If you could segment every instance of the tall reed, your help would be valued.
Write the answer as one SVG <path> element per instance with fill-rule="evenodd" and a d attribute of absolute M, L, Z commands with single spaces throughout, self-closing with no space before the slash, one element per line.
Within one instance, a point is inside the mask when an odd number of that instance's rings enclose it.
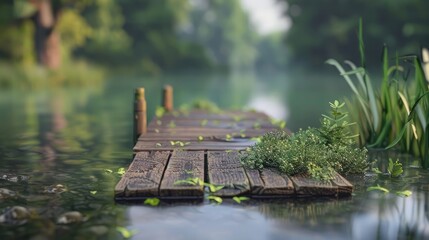
<path fill-rule="evenodd" d="M 429 131 L 428 127 L 429 119 L 429 54 L 427 49 L 423 49 L 423 63 L 418 55 L 409 55 L 400 57 L 396 55 L 392 65 L 386 45 L 383 47 L 382 58 L 382 74 L 381 85 L 379 89 L 375 89 L 365 66 L 365 48 L 363 38 L 362 20 L 360 20 L 358 34 L 361 66 L 357 67 L 350 61 L 345 61 L 346 70 L 339 62 L 333 59 L 329 59 L 325 62 L 336 67 L 355 95 L 346 101 L 351 120 L 358 123 L 353 127 L 360 133 L 356 140 L 361 146 L 365 145 L 370 148 L 396 148 L 420 157 L 422 167 L 429 168 Z M 408 67 L 401 66 L 399 62 L 404 63 Z"/>

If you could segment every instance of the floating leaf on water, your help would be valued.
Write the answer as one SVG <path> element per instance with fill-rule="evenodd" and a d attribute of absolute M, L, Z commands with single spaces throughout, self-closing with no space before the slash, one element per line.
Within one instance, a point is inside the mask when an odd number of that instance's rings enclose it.
<path fill-rule="evenodd" d="M 160 132 L 159 129 L 154 129 L 155 133 L 159 133 Z"/>
<path fill-rule="evenodd" d="M 105 169 L 103 170 L 107 173 L 112 173 L 114 172 L 110 169 Z"/>
<path fill-rule="evenodd" d="M 209 195 L 207 198 L 209 200 L 214 201 L 218 204 L 220 204 L 224 201 L 223 200 L 221 197 Z"/>
<path fill-rule="evenodd" d="M 240 204 L 242 201 L 250 200 L 248 199 L 250 198 L 243 196 L 234 196 L 232 199 L 236 202 Z"/>
<path fill-rule="evenodd" d="M 80 212 L 76 211 L 70 211 L 72 212 L 67 212 L 63 214 L 57 219 L 57 223 L 60 224 L 68 224 L 81 222 L 86 220 Z"/>
<path fill-rule="evenodd" d="M 94 195 L 98 192 L 96 191 L 90 191 L 91 194 Z"/>
<path fill-rule="evenodd" d="M 126 171 L 125 172 L 125 168 L 122 167 L 118 169 L 117 174 L 122 175 L 124 175 Z"/>
<path fill-rule="evenodd" d="M 381 185 L 376 185 L 378 186 L 372 186 L 367 188 L 367 191 L 372 191 L 376 190 L 381 191 L 385 193 L 389 193 L 389 190 L 385 188 L 380 186 Z"/>
<path fill-rule="evenodd" d="M 203 141 L 204 139 L 204 137 L 202 136 L 198 136 L 198 141 Z"/>
<path fill-rule="evenodd" d="M 126 228 L 119 226 L 117 226 L 116 229 L 122 236 L 123 237 L 127 239 L 131 237 L 137 233 L 137 231 L 135 230 L 129 230 Z"/>
<path fill-rule="evenodd" d="M 155 146 L 158 147 L 162 147 L 162 144 L 160 143 L 156 143 Z"/>
<path fill-rule="evenodd" d="M 174 141 L 170 141 L 171 146 L 174 146 L 175 144 L 175 142 Z"/>
<path fill-rule="evenodd" d="M 399 196 L 406 197 L 408 197 L 412 195 L 412 191 L 408 190 L 403 190 L 405 191 L 398 191 L 395 193 Z"/>
<path fill-rule="evenodd" d="M 158 206 L 160 202 L 161 201 L 157 198 L 147 198 L 144 202 L 145 205 L 156 206 Z"/>

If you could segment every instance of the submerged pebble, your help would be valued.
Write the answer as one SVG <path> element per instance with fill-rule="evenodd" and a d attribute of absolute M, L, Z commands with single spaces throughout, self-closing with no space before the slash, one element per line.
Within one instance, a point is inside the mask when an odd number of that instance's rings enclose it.
<path fill-rule="evenodd" d="M 72 212 L 67 212 L 63 214 L 57 219 L 57 223 L 60 224 L 67 224 L 81 222 L 86 220 L 80 212 L 76 211 L 70 211 Z"/>
<path fill-rule="evenodd" d="M 13 191 L 5 188 L 0 188 L 0 200 L 3 199 L 12 198 L 17 196 L 16 192 Z"/>
<path fill-rule="evenodd" d="M 6 208 L 2 215 L 0 215 L 0 223 L 4 224 L 19 225 L 26 223 L 28 219 L 29 219 L 31 215 L 30 212 L 27 208 L 20 206 L 15 206 L 7 208 Z"/>
<path fill-rule="evenodd" d="M 44 191 L 42 192 L 47 193 L 53 193 L 53 194 L 57 193 L 61 193 L 67 191 L 66 187 L 64 185 L 60 184 L 55 184 L 57 185 L 53 185 L 45 187 Z"/>
<path fill-rule="evenodd" d="M 16 182 L 14 183 L 20 182 L 24 182 L 28 181 L 29 177 L 29 176 L 20 175 L 6 174 L 0 174 L 0 179 L 5 180 L 11 182 Z"/>

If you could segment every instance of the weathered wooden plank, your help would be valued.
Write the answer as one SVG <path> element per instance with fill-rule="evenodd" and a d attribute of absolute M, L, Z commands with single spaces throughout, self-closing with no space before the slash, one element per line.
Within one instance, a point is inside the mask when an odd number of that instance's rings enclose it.
<path fill-rule="evenodd" d="M 159 187 L 168 159 L 170 152 L 166 151 L 162 152 L 143 152 L 137 153 L 133 161 L 124 175 L 115 188 L 115 197 L 144 197 L 159 196 Z"/>
<path fill-rule="evenodd" d="M 307 174 L 297 174 L 295 175 L 290 177 L 295 187 L 296 194 L 299 195 L 308 195 L 319 196 L 332 195 L 336 195 L 338 190 L 337 186 L 335 186 L 330 182 L 324 182 L 316 180 L 312 178 Z"/>
<path fill-rule="evenodd" d="M 248 177 L 249 182 L 250 186 L 250 191 L 252 195 L 258 195 L 262 193 L 263 192 L 264 184 L 261 177 L 260 176 L 259 170 L 254 169 L 250 169 L 246 168 L 245 170 Z"/>
<path fill-rule="evenodd" d="M 284 174 L 279 173 L 277 170 L 268 168 L 261 170 L 245 169 L 248 176 L 251 187 L 251 192 L 256 195 L 263 196 L 281 195 L 286 196 L 291 196 L 295 194 L 294 186 L 291 180 Z"/>
<path fill-rule="evenodd" d="M 177 141 L 171 140 L 174 142 L 174 146 L 170 141 L 138 141 L 133 149 L 136 152 L 140 151 L 157 150 L 171 150 L 175 149 L 186 150 L 221 150 L 234 149 L 241 150 L 254 145 L 255 141 L 230 142 L 228 141 L 195 141 L 183 142 L 177 143 Z"/>
<path fill-rule="evenodd" d="M 173 151 L 164 174 L 160 187 L 160 197 L 185 197 L 202 198 L 204 194 L 203 187 L 198 185 L 178 184 L 174 184 L 180 180 L 185 180 L 188 178 L 198 178 L 204 180 L 204 151 L 179 151 L 175 150 L 177 151 Z"/>
<path fill-rule="evenodd" d="M 353 190 L 353 185 L 343 177 L 339 174 L 337 172 L 332 181 L 332 182 L 338 189 L 338 195 L 341 196 L 348 195 L 348 196 L 352 194 Z"/>
<path fill-rule="evenodd" d="M 259 112 L 254 112 L 232 111 L 223 111 L 219 113 L 211 113 L 206 111 L 200 110 L 193 110 L 187 114 L 176 112 L 165 114 L 161 119 L 167 120 L 170 119 L 196 119 L 201 120 L 205 119 L 222 120 L 234 120 L 238 118 L 242 120 L 270 120 L 269 116 L 263 113 Z"/>
<path fill-rule="evenodd" d="M 219 196 L 232 196 L 247 194 L 250 190 L 249 182 L 246 174 L 239 160 L 239 155 L 237 151 L 232 152 L 218 151 L 209 151 L 207 157 L 208 173 L 208 177 L 209 183 L 216 185 L 224 185 L 224 188 L 214 193 L 214 195 Z"/>
<path fill-rule="evenodd" d="M 250 137 L 261 136 L 270 131 L 274 131 L 274 129 L 263 129 L 253 130 L 237 129 L 233 130 L 229 129 L 216 129 L 218 130 L 200 128 L 202 129 L 172 129 L 168 130 L 162 129 L 153 129 L 149 128 L 146 134 L 139 136 L 144 138 L 152 136 L 156 137 L 157 136 L 196 136 L 194 137 L 201 136 L 215 136 L 224 137 L 228 134 L 234 137 L 239 137 L 243 136 L 246 137 Z"/>

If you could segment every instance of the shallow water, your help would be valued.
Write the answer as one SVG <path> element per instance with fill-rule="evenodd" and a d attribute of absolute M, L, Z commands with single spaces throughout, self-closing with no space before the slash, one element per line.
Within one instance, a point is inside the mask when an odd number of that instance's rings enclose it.
<path fill-rule="evenodd" d="M 222 107 L 263 109 L 277 118 L 285 118 L 290 129 L 295 130 L 318 125 L 320 114 L 328 110 L 328 102 L 350 94 L 350 90 L 336 73 L 311 75 L 307 72 L 277 73 L 185 74 L 167 75 L 157 78 L 143 78 L 119 75 L 111 76 L 104 85 L 81 89 L 60 89 L 0 92 L 0 188 L 11 190 L 14 194 L 0 195 L 0 212 L 12 206 L 26 206 L 31 212 L 31 217 L 23 224 L 0 224 L 0 239 L 54 239 L 60 237 L 66 239 L 122 239 L 117 226 L 136 231 L 133 239 L 400 239 L 408 238 L 429 239 L 429 171 L 416 168 L 417 163 L 405 156 L 400 158 L 407 167 L 403 176 L 398 179 L 380 178 L 372 175 L 350 178 L 356 187 L 355 195 L 346 199 L 287 199 L 267 201 L 248 201 L 240 205 L 226 199 L 222 205 L 213 205 L 207 202 L 197 203 L 163 203 L 158 207 L 150 207 L 139 204 L 117 204 L 113 199 L 113 189 L 120 177 L 116 172 L 120 167 L 125 167 L 131 162 L 132 132 L 132 105 L 133 89 L 138 86 L 146 86 L 149 113 L 153 113 L 155 108 L 161 101 L 161 88 L 166 83 L 171 83 L 175 89 L 175 106 L 200 98 L 206 98 L 215 102 Z M 60 225 L 56 222 L 62 213 L 79 210 L 86 218 L 80 223 Z M 372 160 L 378 159 L 380 168 L 385 168 L 387 156 L 382 152 L 376 152 L 370 155 Z M 378 184 L 391 190 L 390 194 L 375 192 L 366 192 L 366 188 Z M 393 193 L 405 189 L 414 192 L 410 197 L 400 197 Z M 114 173 L 107 173 L 104 169 L 111 169 Z"/>

